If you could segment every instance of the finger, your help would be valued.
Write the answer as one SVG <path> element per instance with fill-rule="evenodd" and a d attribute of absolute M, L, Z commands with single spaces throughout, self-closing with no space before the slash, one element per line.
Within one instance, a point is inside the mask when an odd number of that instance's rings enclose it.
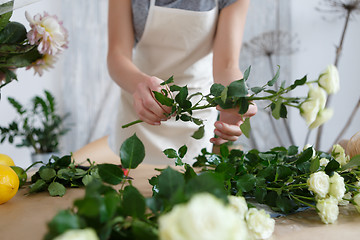
<path fill-rule="evenodd" d="M 136 113 L 141 120 L 149 124 L 154 125 L 160 125 L 160 123 L 161 119 L 153 113 L 143 106 L 142 101 L 134 101 L 134 106 L 133 104 Z"/>
<path fill-rule="evenodd" d="M 217 130 L 214 130 L 214 132 L 218 137 L 228 141 L 236 141 L 238 138 L 238 136 L 230 135 L 225 134 Z"/>
<path fill-rule="evenodd" d="M 238 139 L 236 138 L 242 134 L 242 132 L 240 128 L 239 125 L 233 125 L 227 124 L 223 122 L 219 121 L 218 121 L 214 123 L 216 129 L 216 131 L 221 133 L 224 136 L 230 136 L 227 138 L 224 138 L 232 141 L 231 139 L 233 139 L 232 137 L 236 137 L 234 138 Z M 221 137 L 223 138 L 224 137 L 220 136 Z"/>
<path fill-rule="evenodd" d="M 221 138 L 211 138 L 210 141 L 212 143 L 215 145 L 220 145 L 224 143 L 228 142 L 228 141 Z"/>

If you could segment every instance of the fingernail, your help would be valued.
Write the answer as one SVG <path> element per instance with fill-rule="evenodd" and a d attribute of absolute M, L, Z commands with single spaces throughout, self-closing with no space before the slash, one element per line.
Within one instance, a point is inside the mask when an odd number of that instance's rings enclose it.
<path fill-rule="evenodd" d="M 223 127 L 224 126 L 220 123 L 216 123 L 215 126 L 217 129 L 222 129 Z"/>

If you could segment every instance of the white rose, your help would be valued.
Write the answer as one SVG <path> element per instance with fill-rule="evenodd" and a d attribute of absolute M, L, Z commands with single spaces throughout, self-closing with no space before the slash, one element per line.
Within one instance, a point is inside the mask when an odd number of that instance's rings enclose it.
<path fill-rule="evenodd" d="M 86 229 L 79 229 L 69 230 L 59 236 L 53 239 L 56 240 L 99 240 L 99 239 L 94 229 L 88 228 Z"/>
<path fill-rule="evenodd" d="M 320 161 L 320 166 L 326 167 L 329 162 L 329 159 L 325 158 L 321 158 Z"/>
<path fill-rule="evenodd" d="M 312 129 L 316 128 L 320 126 L 326 122 L 330 119 L 332 118 L 334 111 L 333 113 L 333 109 L 327 108 L 322 109 L 324 110 L 320 110 L 315 120 L 315 121 L 310 124 L 309 128 Z"/>
<path fill-rule="evenodd" d="M 349 161 L 349 157 L 345 154 L 345 150 L 344 149 L 341 145 L 337 144 L 333 145 L 331 156 L 332 155 L 334 157 L 337 162 L 339 162 L 340 166 L 342 166 L 348 163 Z"/>
<path fill-rule="evenodd" d="M 356 194 L 353 199 L 353 200 L 355 204 L 355 206 L 358 212 L 360 213 L 360 194 Z"/>
<path fill-rule="evenodd" d="M 249 209 L 246 215 L 246 222 L 250 233 L 253 238 L 258 239 L 267 239 L 267 238 L 271 237 L 275 227 L 275 220 L 271 218 L 269 214 L 266 213 L 264 209 L 259 210 L 255 208 L 250 208 L 252 209 Z"/>
<path fill-rule="evenodd" d="M 339 202 L 339 205 L 343 205 L 344 206 L 349 204 L 349 200 L 352 198 L 352 194 L 351 192 L 348 192 L 344 195 L 343 200 L 342 198 Z"/>
<path fill-rule="evenodd" d="M 245 223 L 231 207 L 226 206 L 219 200 L 212 195 L 207 193 L 203 193 L 195 196 L 185 205 L 178 205 L 170 212 L 164 215 L 159 218 L 159 236 L 161 240 L 215 240 L 222 239 L 227 240 L 246 239 L 248 235 L 247 229 Z"/>
<path fill-rule="evenodd" d="M 339 212 L 338 203 L 338 202 L 334 197 L 330 196 L 329 198 L 323 199 L 318 200 L 316 207 L 318 211 L 318 213 L 322 221 L 323 222 L 327 224 L 332 223 L 333 223 L 337 220 Z"/>
<path fill-rule="evenodd" d="M 339 91 L 340 87 L 339 74 L 337 69 L 334 65 L 330 64 L 326 69 L 319 77 L 318 83 L 320 84 L 318 85 L 325 89 L 328 94 L 333 94 Z"/>
<path fill-rule="evenodd" d="M 319 106 L 320 110 L 324 109 L 326 104 L 327 96 L 326 91 L 323 89 L 319 87 L 314 87 L 311 85 L 309 85 L 308 98 L 315 100 L 319 102 Z"/>
<path fill-rule="evenodd" d="M 236 197 L 237 196 L 228 196 L 228 200 L 229 200 L 230 207 L 234 208 L 235 212 L 237 212 L 242 219 L 245 218 L 245 215 L 248 210 L 248 207 L 245 198 L 240 196 Z"/>
<path fill-rule="evenodd" d="M 329 194 L 334 197 L 339 201 L 343 198 L 346 191 L 344 180 L 345 179 L 336 172 L 335 171 L 332 177 L 330 177 L 330 183 Z"/>
<path fill-rule="evenodd" d="M 306 124 L 309 125 L 315 120 L 320 109 L 318 101 L 309 99 L 302 103 L 300 107 L 300 112 L 301 116 L 305 119 Z"/>
<path fill-rule="evenodd" d="M 309 186 L 309 190 L 315 193 L 318 197 L 323 198 L 325 198 L 329 191 L 330 184 L 329 180 L 329 176 L 323 171 L 318 171 L 320 172 L 316 172 L 310 175 L 309 179 L 307 181 L 307 185 Z"/>

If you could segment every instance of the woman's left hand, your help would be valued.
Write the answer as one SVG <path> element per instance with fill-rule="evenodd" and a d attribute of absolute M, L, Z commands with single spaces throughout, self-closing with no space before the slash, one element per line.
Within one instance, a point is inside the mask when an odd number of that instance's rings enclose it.
<path fill-rule="evenodd" d="M 239 109 L 222 109 L 218 105 L 216 109 L 220 111 L 220 116 L 219 121 L 214 122 L 215 127 L 214 134 L 219 138 L 211 138 L 210 140 L 213 144 L 218 145 L 222 144 L 228 141 L 237 141 L 238 137 L 242 135 L 242 130 L 241 132 L 240 126 L 243 122 L 245 118 L 253 117 L 257 112 L 257 107 L 255 103 L 249 104 L 249 109 L 245 114 L 241 115 L 238 113 Z"/>

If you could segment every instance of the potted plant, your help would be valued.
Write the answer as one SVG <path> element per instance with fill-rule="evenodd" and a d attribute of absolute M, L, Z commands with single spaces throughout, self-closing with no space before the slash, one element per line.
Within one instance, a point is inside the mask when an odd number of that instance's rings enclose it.
<path fill-rule="evenodd" d="M 61 116 L 56 113 L 56 109 L 55 98 L 49 91 L 45 90 L 45 97 L 36 96 L 31 99 L 31 106 L 25 107 L 13 98 L 9 97 L 8 100 L 10 104 L 14 107 L 17 113 L 17 117 L 6 127 L 0 125 L 1 143 L 7 140 L 11 143 L 15 143 L 15 139 L 21 139 L 20 143 L 16 143 L 16 147 L 29 147 L 33 149 L 32 158 L 33 162 L 41 161 L 46 163 L 48 161 L 52 154 L 59 152 L 59 143 L 60 137 L 70 130 L 64 127 L 63 123 L 68 114 Z"/>

